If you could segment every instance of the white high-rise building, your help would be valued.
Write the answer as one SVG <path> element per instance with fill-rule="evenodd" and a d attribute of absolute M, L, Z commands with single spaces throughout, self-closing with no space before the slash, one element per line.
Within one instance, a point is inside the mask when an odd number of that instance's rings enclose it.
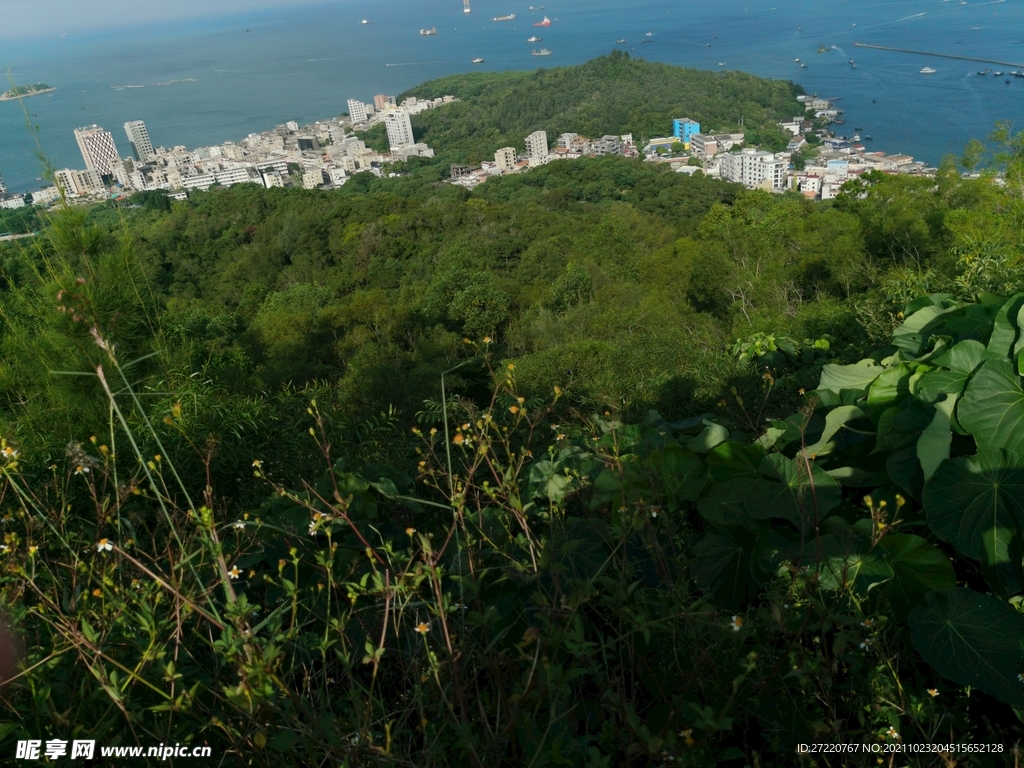
<path fill-rule="evenodd" d="M 125 123 L 124 126 L 134 157 L 140 162 L 146 162 L 154 153 L 152 144 L 146 127 L 144 122 L 140 120 L 136 120 Z"/>
<path fill-rule="evenodd" d="M 507 172 L 513 169 L 516 163 L 517 155 L 515 148 L 511 147 L 505 147 L 496 151 L 495 156 L 495 162 L 497 167 L 503 172 Z"/>
<path fill-rule="evenodd" d="M 549 153 L 549 149 L 546 131 L 536 131 L 526 137 L 525 142 L 527 155 L 531 161 L 542 160 L 546 160 Z"/>
<path fill-rule="evenodd" d="M 349 99 L 347 102 L 350 119 L 353 124 L 366 122 L 369 116 L 367 105 L 355 99 Z"/>
<path fill-rule="evenodd" d="M 738 182 L 749 188 L 762 188 L 768 190 L 780 190 L 785 189 L 787 161 L 777 158 L 773 153 L 749 148 L 740 152 L 722 155 L 720 161 L 721 176 L 729 181 Z"/>
<path fill-rule="evenodd" d="M 119 161 L 119 156 L 111 133 L 96 125 L 75 129 L 74 134 L 87 168 L 96 171 L 102 176 L 109 176 L 112 172 L 111 161 Z"/>
<path fill-rule="evenodd" d="M 401 109 L 390 109 L 385 114 L 384 119 L 390 147 L 392 151 L 415 144 L 409 113 Z"/>
<path fill-rule="evenodd" d="M 3 180 L 2 176 L 0 176 L 0 196 L 7 195 L 8 193 L 8 189 L 5 184 Z"/>

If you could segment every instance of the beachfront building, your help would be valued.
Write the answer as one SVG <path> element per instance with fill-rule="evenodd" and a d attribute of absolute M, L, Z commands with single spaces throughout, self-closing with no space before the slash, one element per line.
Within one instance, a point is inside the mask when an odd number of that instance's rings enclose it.
<path fill-rule="evenodd" d="M 94 169 L 79 170 L 61 169 L 56 172 L 55 176 L 58 186 L 63 189 L 66 196 L 71 197 L 84 196 L 103 191 L 104 187 L 99 172 Z"/>
<path fill-rule="evenodd" d="M 395 97 L 382 94 L 374 95 L 374 106 L 377 111 L 384 111 L 396 107 L 396 101 Z"/>
<path fill-rule="evenodd" d="M 720 169 L 721 177 L 727 180 L 740 183 L 751 189 L 781 190 L 785 188 L 787 164 L 785 160 L 769 152 L 748 148 L 736 153 L 725 154 L 720 159 Z"/>
<path fill-rule="evenodd" d="M 5 184 L 3 180 L 2 176 L 0 176 L 0 196 L 8 195 L 8 189 Z"/>
<path fill-rule="evenodd" d="M 533 163 L 546 161 L 548 159 L 549 151 L 548 141 L 546 131 L 535 131 L 525 138 L 525 142 L 527 158 Z"/>
<path fill-rule="evenodd" d="M 673 119 L 673 136 L 677 141 L 681 142 L 686 150 L 690 150 L 690 142 L 692 136 L 701 132 L 701 128 L 700 123 L 686 118 Z"/>
<path fill-rule="evenodd" d="M 352 124 L 357 124 L 366 122 L 369 118 L 370 113 L 367 105 L 355 99 L 350 99 L 347 101 L 348 111 Z"/>
<path fill-rule="evenodd" d="M 154 154 L 153 147 L 145 124 L 141 119 L 124 123 L 124 128 L 135 159 L 144 163 Z"/>
<path fill-rule="evenodd" d="M 384 116 L 384 120 L 390 147 L 392 151 L 415 144 L 410 116 L 405 110 L 396 108 L 387 111 Z"/>
<path fill-rule="evenodd" d="M 111 133 L 94 124 L 92 126 L 74 129 L 74 134 L 87 169 L 96 171 L 102 176 L 108 176 L 112 175 L 111 161 L 117 161 L 119 156 Z"/>
<path fill-rule="evenodd" d="M 508 173 L 514 168 L 517 158 L 517 154 L 515 148 L 511 147 L 505 147 L 496 151 L 495 156 L 495 164 L 502 173 Z"/>

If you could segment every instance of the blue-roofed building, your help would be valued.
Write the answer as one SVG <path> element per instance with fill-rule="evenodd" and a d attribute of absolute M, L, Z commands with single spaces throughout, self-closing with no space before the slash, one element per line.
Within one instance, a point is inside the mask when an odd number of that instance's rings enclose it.
<path fill-rule="evenodd" d="M 691 136 L 700 133 L 701 129 L 699 122 L 693 121 L 688 118 L 673 119 L 673 137 L 683 144 L 688 151 Z"/>

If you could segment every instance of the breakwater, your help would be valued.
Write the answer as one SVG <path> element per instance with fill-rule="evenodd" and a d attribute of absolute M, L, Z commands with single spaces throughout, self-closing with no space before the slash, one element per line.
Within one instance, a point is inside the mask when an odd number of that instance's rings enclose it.
<path fill-rule="evenodd" d="M 994 64 L 1010 67 L 1024 68 L 1024 64 L 1003 61 L 991 59 L 950 54 L 912 50 L 864 43 L 854 42 L 854 47 L 865 48 L 888 51 L 944 58 Z"/>

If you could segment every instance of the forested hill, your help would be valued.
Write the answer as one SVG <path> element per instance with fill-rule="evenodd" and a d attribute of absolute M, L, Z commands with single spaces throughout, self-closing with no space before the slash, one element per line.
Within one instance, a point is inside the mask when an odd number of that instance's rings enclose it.
<path fill-rule="evenodd" d="M 463 101 L 441 109 L 424 112 L 412 119 L 416 136 L 442 154 L 473 162 L 492 157 L 497 148 L 507 146 L 523 147 L 524 137 L 535 130 L 546 130 L 550 140 L 567 131 L 591 137 L 632 132 L 636 139 L 670 135 L 672 118 L 688 117 L 713 130 L 736 130 L 742 118 L 752 143 L 775 144 L 783 137 L 775 122 L 804 112 L 796 97 L 803 90 L 792 82 L 762 79 L 742 72 L 713 72 L 648 62 L 617 51 L 577 66 L 535 70 L 531 72 L 466 73 L 426 82 L 401 95 L 431 98 L 451 93 Z"/>

